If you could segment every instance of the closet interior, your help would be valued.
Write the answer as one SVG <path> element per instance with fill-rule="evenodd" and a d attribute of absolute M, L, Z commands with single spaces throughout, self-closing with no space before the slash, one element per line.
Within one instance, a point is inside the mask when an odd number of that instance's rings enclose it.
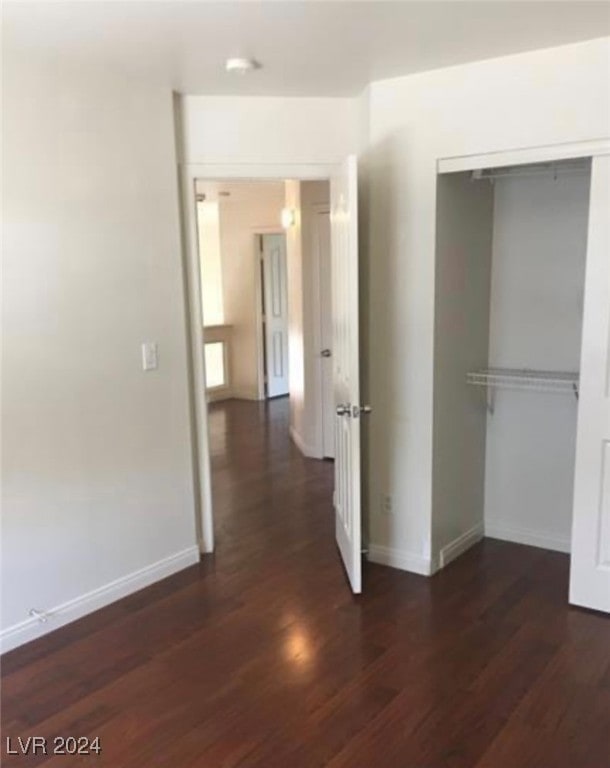
<path fill-rule="evenodd" d="M 433 551 L 440 552 L 441 567 L 483 535 L 567 552 L 570 548 L 580 355 L 589 204 L 590 160 L 572 160 L 438 175 L 436 234 L 433 472 Z"/>

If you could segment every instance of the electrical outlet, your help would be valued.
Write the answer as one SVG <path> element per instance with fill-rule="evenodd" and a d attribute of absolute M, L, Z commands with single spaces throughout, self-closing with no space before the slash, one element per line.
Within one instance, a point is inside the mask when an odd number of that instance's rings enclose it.
<path fill-rule="evenodd" d="M 380 505 L 382 514 L 387 515 L 391 515 L 393 512 L 392 503 L 392 499 L 391 495 L 387 494 L 382 494 L 380 500 Z"/>

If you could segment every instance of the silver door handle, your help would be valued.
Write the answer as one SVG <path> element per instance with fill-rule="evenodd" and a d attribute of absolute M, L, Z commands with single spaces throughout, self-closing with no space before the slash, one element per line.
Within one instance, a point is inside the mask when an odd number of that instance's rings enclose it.
<path fill-rule="evenodd" d="M 362 415 L 367 415 L 371 413 L 372 409 L 371 405 L 364 405 L 360 406 L 352 406 L 352 417 L 357 418 Z"/>
<path fill-rule="evenodd" d="M 351 407 L 349 404 L 347 405 L 340 404 L 336 406 L 336 414 L 339 416 L 351 416 Z"/>
<path fill-rule="evenodd" d="M 323 349 L 320 354 L 321 354 L 322 357 L 329 358 L 332 356 L 332 353 L 330 349 Z"/>

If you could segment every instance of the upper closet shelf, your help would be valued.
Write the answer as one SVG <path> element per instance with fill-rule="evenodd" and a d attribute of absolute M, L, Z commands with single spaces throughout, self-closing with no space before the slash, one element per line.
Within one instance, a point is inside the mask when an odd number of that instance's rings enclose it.
<path fill-rule="evenodd" d="M 491 368 L 483 369 L 467 373 L 467 382 L 474 385 L 487 387 L 550 392 L 569 392 L 575 394 L 578 398 L 579 372 L 548 371 L 544 370 L 523 369 Z"/>

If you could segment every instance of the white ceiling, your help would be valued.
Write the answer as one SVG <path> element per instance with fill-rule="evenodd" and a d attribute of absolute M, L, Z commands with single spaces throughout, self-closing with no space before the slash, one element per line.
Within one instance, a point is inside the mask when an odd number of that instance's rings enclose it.
<path fill-rule="evenodd" d="M 30 58 L 42 53 L 67 66 L 102 65 L 145 76 L 184 93 L 274 95 L 356 95 L 371 81 L 476 60 L 610 35 L 610 2 L 496 2 L 491 0 L 436 2 L 337 2 L 279 0 L 274 2 L 169 2 L 33 2 L 4 0 L 2 13 L 5 57 L 17 51 Z M 246 77 L 224 73 L 225 58 L 240 55 L 253 56 L 263 64 L 260 70 Z"/>

